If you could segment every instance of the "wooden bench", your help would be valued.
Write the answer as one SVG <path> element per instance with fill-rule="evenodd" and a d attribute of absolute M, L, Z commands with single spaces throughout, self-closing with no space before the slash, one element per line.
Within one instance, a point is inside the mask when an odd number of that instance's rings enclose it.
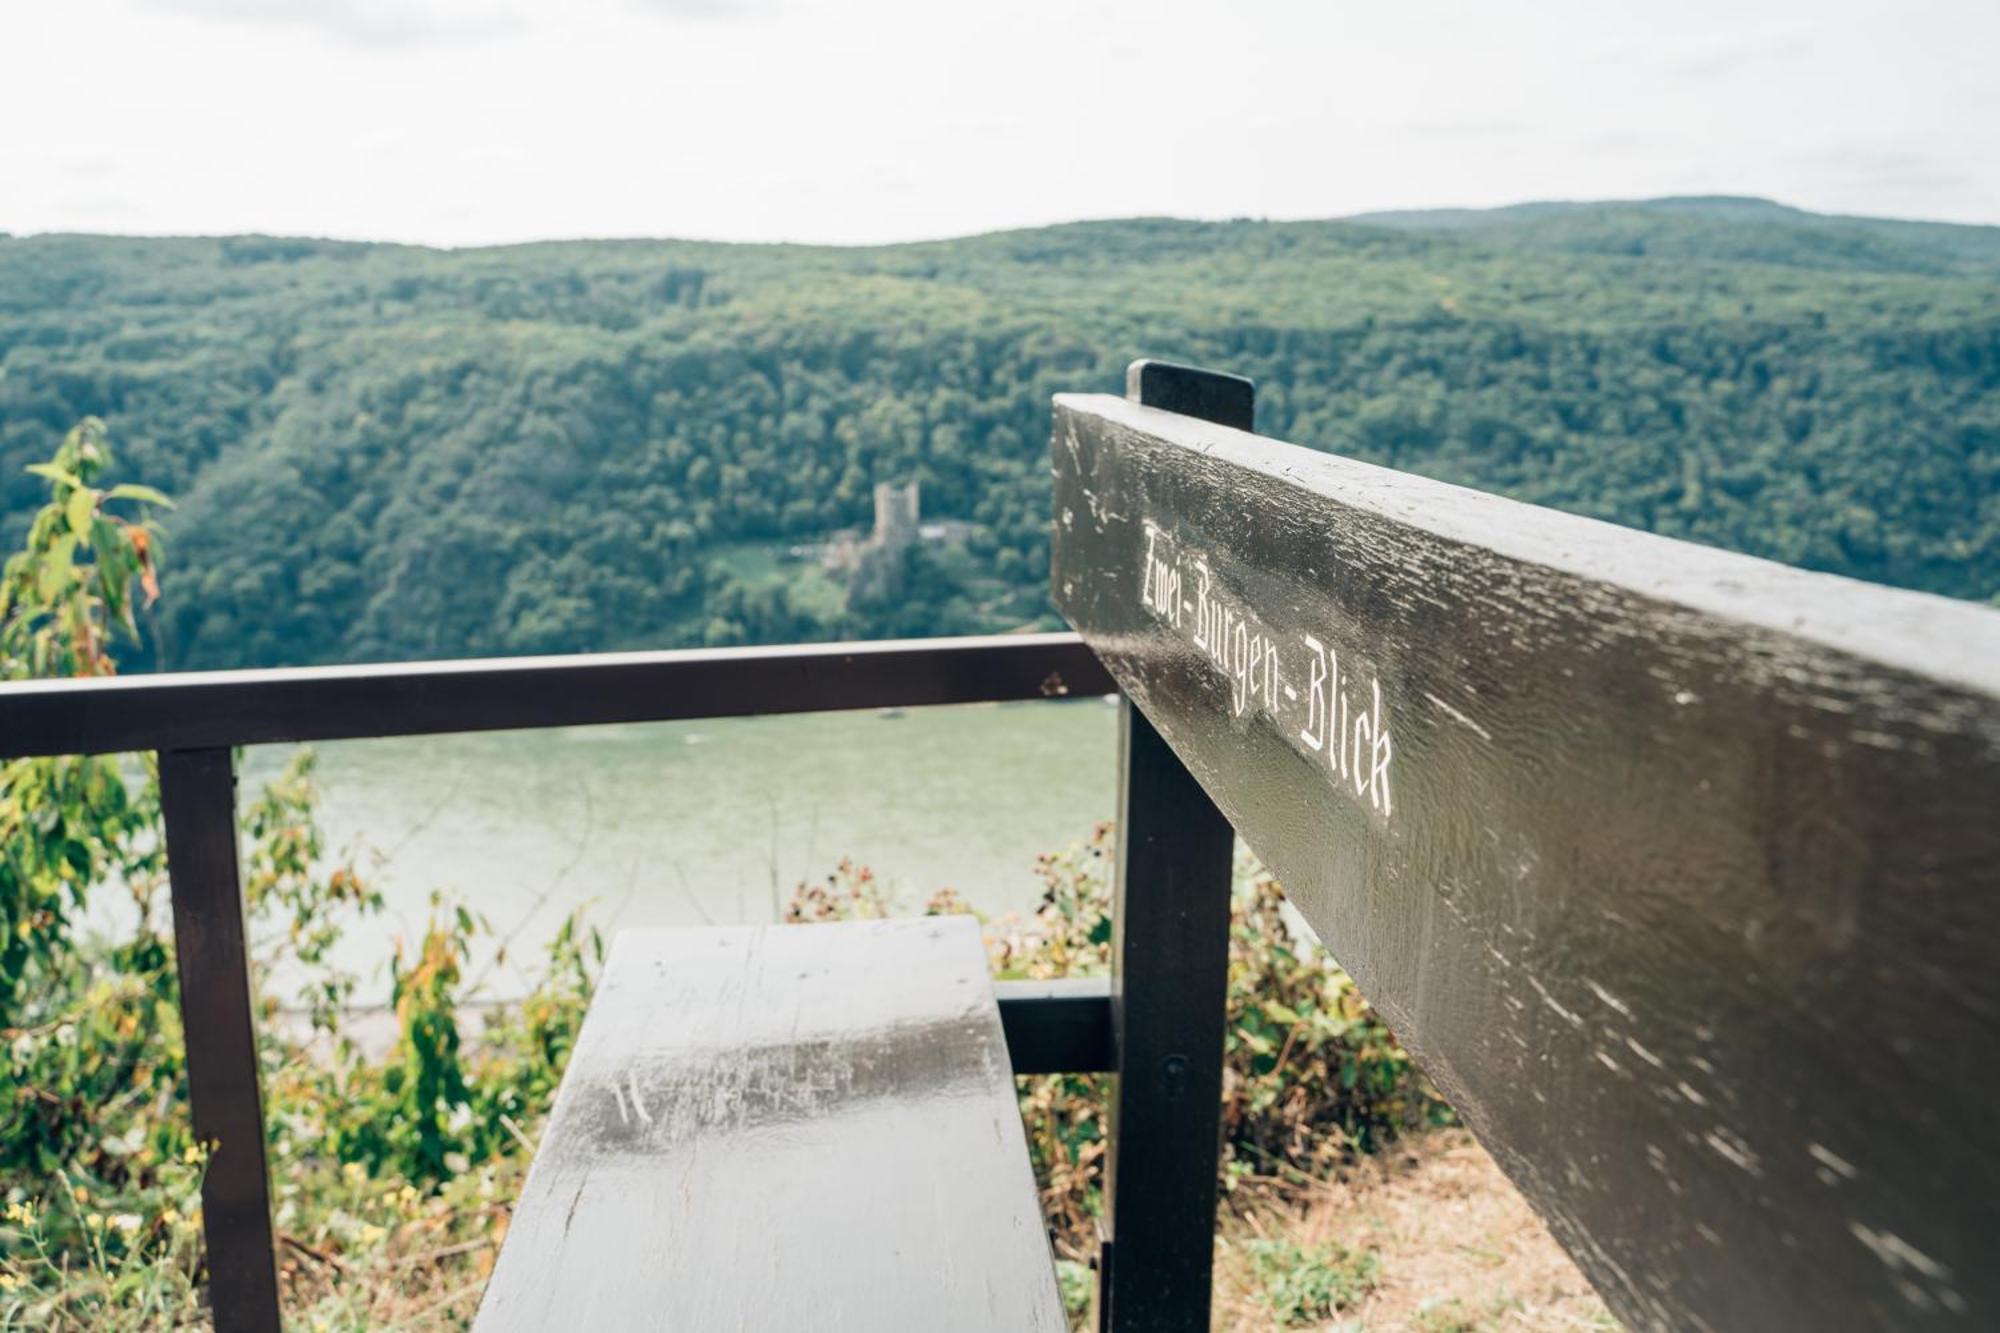
<path fill-rule="evenodd" d="M 1167 777 L 1181 764 L 1220 814 L 1183 792 L 1187 821 L 1232 824 L 1619 1315 L 1635 1330 L 2000 1329 L 2000 612 L 1973 604 L 1819 575 L 1542 509 L 1252 435 L 1252 386 L 1233 376 L 1140 362 L 1123 398 L 1067 394 L 1055 400 L 1053 596 L 1125 692 L 1126 761 Z M 1154 921 L 1183 913 L 1173 966 L 1204 977 L 1227 947 L 1210 870 L 1161 888 L 1151 818 L 1127 828 L 1120 915 L 1122 1098 L 1132 1091 L 1131 1005 L 1163 980 Z M 1121 1330 L 1161 1327 L 1118 1288 L 1131 1210 L 1113 1191 L 1110 1321 Z"/>
<path fill-rule="evenodd" d="M 1000 1016 L 976 922 L 955 917 L 803 926 L 627 931 L 617 937 L 475 1324 L 479 1330 L 1066 1330 L 1027 1152 Z"/>

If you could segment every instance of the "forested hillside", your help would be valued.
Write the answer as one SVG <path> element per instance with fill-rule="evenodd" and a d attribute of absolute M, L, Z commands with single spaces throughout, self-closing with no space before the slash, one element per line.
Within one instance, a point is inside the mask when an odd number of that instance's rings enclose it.
<path fill-rule="evenodd" d="M 1120 388 L 1122 366 L 1139 354 L 1195 361 L 1257 378 L 1261 430 L 1310 445 L 1628 524 L 1862 578 L 1984 600 L 2000 591 L 2000 229 L 1826 218 L 1751 200 L 1677 200 L 1635 205 L 1557 205 L 1314 223 L 1119 221 L 861 250 L 646 242 L 565 243 L 463 251 L 253 237 L 173 240 L 61 237 L 0 239 L 0 544 L 16 545 L 41 483 L 23 473 L 82 414 L 105 416 L 127 473 L 175 494 L 158 631 L 167 666 L 209 667 L 994 629 L 1049 620 L 1045 595 L 1048 397 L 1059 390 Z M 976 524 L 963 547 L 920 546 L 893 602 L 847 606 L 783 549 L 868 520 L 873 482 L 921 480 L 926 514 Z"/>

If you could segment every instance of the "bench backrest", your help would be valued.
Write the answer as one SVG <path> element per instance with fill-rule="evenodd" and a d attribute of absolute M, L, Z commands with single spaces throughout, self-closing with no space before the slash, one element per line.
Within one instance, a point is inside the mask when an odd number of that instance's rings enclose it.
<path fill-rule="evenodd" d="M 1990 1327 L 2000 1322 L 2000 1150 L 1993 1133 L 2000 1083 L 2000 612 L 1792 569 L 1379 469 L 1117 397 L 1061 396 L 1055 402 L 1053 596 L 1145 719 L 1259 857 L 1620 1315 L 1637 1328 Z M 1129 394 L 1249 426 L 1248 382 L 1141 362 Z"/>

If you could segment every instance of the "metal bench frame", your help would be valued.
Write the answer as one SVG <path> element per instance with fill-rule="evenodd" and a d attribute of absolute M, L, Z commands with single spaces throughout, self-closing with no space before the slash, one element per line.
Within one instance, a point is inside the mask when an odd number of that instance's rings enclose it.
<path fill-rule="evenodd" d="M 245 942 L 234 746 L 842 710 L 1095 697 L 1116 689 L 1096 658 L 1072 633 L 140 676 L 0 683 L 0 758 L 155 751 L 158 756 L 194 1131 L 214 1148 L 202 1186 L 211 1307 L 219 1333 L 267 1333 L 281 1325 L 265 1136 Z M 1108 983 L 999 985 L 1003 1024 L 1017 1073 L 1110 1068 Z"/>

